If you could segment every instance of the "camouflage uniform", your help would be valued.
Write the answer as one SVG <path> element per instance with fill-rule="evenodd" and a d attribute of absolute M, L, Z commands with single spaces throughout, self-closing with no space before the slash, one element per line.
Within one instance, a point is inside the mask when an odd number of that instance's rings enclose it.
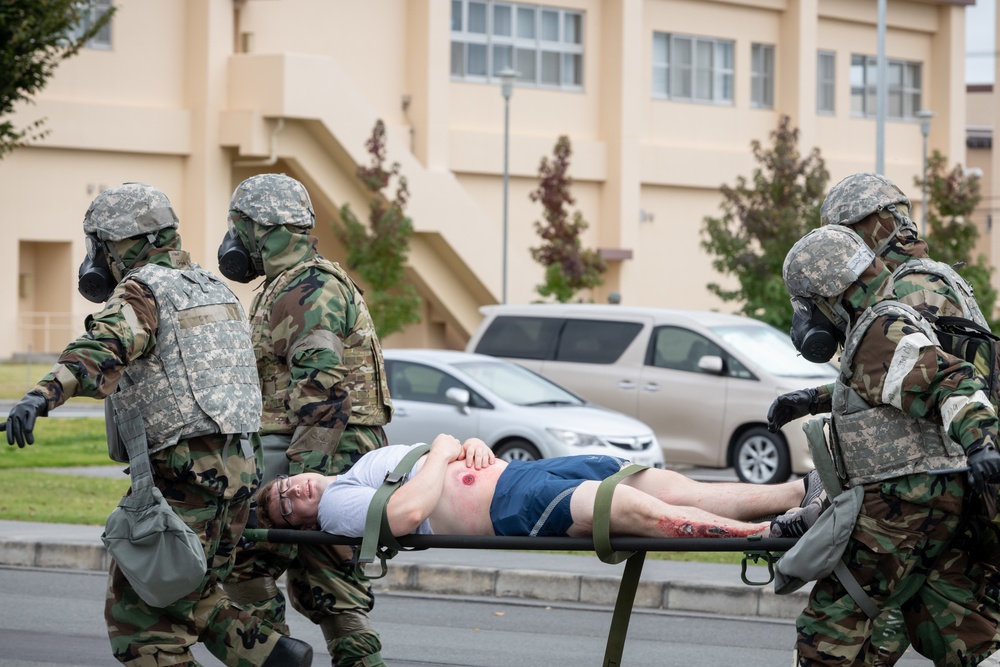
<path fill-rule="evenodd" d="M 86 319 L 86 333 L 66 347 L 52 370 L 31 392 L 45 398 L 46 412 L 76 395 L 113 400 L 118 408 L 139 407 L 146 427 L 154 483 L 171 507 L 201 539 L 209 567 L 199 588 L 165 608 L 153 608 L 141 599 L 113 560 L 110 568 L 105 615 L 115 659 L 129 666 L 198 665 L 189 648 L 200 640 L 227 666 L 250 667 L 275 662 L 269 659 L 280 641 L 295 643 L 232 603 L 218 584 L 229 574 L 234 564 L 234 550 L 247 521 L 252 495 L 258 485 L 258 454 L 239 435 L 258 424 L 260 405 L 246 320 L 238 300 L 218 278 L 198 268 L 181 248 L 173 211 L 162 192 L 140 184 L 127 184 L 102 193 L 88 211 L 84 228 L 95 244 L 103 240 L 116 261 L 110 268 L 117 283 L 102 311 Z M 177 305 L 192 297 L 199 305 L 187 310 Z M 199 344 L 223 341 L 228 350 Z M 148 225 L 148 229 L 129 229 L 132 221 Z M 231 416 L 241 423 L 235 426 L 225 422 Z"/>
<path fill-rule="evenodd" d="M 962 590 L 951 584 L 965 576 L 967 563 L 956 561 L 950 546 L 958 534 L 962 517 L 976 496 L 962 474 L 932 475 L 934 469 L 960 466 L 979 450 L 995 448 L 998 420 L 983 391 L 985 384 L 972 365 L 941 351 L 930 325 L 911 309 L 888 300 L 893 298 L 891 273 L 854 234 L 840 228 L 823 228 L 808 234 L 793 247 L 785 261 L 785 280 L 793 297 L 808 298 L 847 334 L 840 379 L 834 390 L 833 424 L 837 439 L 834 455 L 846 487 L 861 484 L 865 490 L 864 503 L 844 558 L 858 582 L 880 608 L 899 607 L 911 636 L 934 638 L 914 645 L 940 665 L 978 665 L 998 647 L 993 633 L 966 627 L 988 622 L 986 617 L 967 614 L 978 590 Z M 815 583 L 808 606 L 797 621 L 799 665 L 860 665 L 870 645 L 870 623 L 836 577 L 830 576 Z M 838 265 L 846 265 L 851 257 L 855 278 L 840 281 L 840 291 L 817 289 Z"/>
<path fill-rule="evenodd" d="M 879 174 L 861 173 L 846 178 L 831 189 L 821 209 L 821 223 L 845 225 L 860 235 L 867 247 L 875 251 L 893 274 L 896 300 L 910 306 L 932 323 L 939 316 L 965 317 L 988 329 L 988 323 L 975 301 L 971 286 L 949 266 L 929 259 L 927 243 L 918 237 L 916 225 L 908 218 L 910 200 L 890 181 Z M 957 538 L 943 557 L 951 561 L 951 578 L 930 580 L 929 586 L 969 592 L 962 597 L 964 608 L 933 618 L 927 609 L 920 610 L 928 619 L 917 626 L 918 635 L 914 641 L 920 652 L 944 664 L 968 664 L 959 662 L 948 663 L 946 657 L 953 639 L 960 635 L 969 645 L 985 645 L 995 633 L 1000 613 L 1000 541 L 997 525 L 981 514 L 967 517 Z M 871 651 L 865 663 L 873 667 L 887 667 L 896 663 L 910 644 L 899 609 L 889 608 L 874 622 Z M 977 358 L 976 365 L 981 373 L 989 373 L 989 362 Z M 989 397 L 996 410 L 996 395 Z"/>
<path fill-rule="evenodd" d="M 261 434 L 265 452 L 265 479 L 305 472 L 337 474 L 347 469 L 365 453 L 386 444 L 383 426 L 392 415 L 379 341 L 361 291 L 343 269 L 319 256 L 307 231 L 313 224 L 312 206 L 302 184 L 284 175 L 266 174 L 248 179 L 237 188 L 231 204 L 231 234 L 239 234 L 243 245 L 261 248 L 261 264 L 256 270 L 266 276 L 264 287 L 252 303 L 250 320 L 263 398 Z M 369 581 L 350 563 L 350 549 L 311 545 L 261 544 L 239 550 L 236 569 L 225 588 L 238 600 L 277 625 L 284 625 L 285 602 L 274 582 L 287 570 L 287 587 L 293 607 L 321 626 L 335 665 L 382 666 L 380 638 L 366 618 L 375 603 Z"/>

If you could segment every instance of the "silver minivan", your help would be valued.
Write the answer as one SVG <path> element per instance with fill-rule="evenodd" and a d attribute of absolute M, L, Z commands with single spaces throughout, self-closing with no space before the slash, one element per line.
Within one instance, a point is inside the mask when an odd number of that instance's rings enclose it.
<path fill-rule="evenodd" d="M 753 318 L 714 312 L 587 304 L 492 305 L 481 308 L 484 318 L 465 350 L 510 359 L 560 384 L 590 401 L 633 416 L 651 426 L 663 449 L 667 463 L 719 468 L 733 467 L 742 482 L 777 483 L 812 469 L 813 465 L 801 427 L 803 419 L 791 422 L 775 435 L 766 430 L 766 412 L 776 396 L 786 392 L 833 382 L 838 370 L 831 364 L 814 364 L 800 357 L 786 334 Z"/>

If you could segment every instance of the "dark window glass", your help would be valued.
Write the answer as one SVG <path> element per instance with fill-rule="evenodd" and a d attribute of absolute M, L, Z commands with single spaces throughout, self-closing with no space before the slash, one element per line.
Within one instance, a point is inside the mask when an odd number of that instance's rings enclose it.
<path fill-rule="evenodd" d="M 551 358 L 563 320 L 559 318 L 545 318 L 521 316 L 503 316 L 495 319 L 483 335 L 476 348 L 475 352 L 494 356 L 542 360 Z"/>
<path fill-rule="evenodd" d="M 642 329 L 642 323 L 632 322 L 570 319 L 566 323 L 561 334 L 555 358 L 559 361 L 601 364 L 611 364 L 617 360 Z"/>
<path fill-rule="evenodd" d="M 444 404 L 450 404 L 445 394 L 449 388 L 456 387 L 470 391 L 470 395 L 475 395 L 465 384 L 454 377 L 435 368 L 416 363 L 397 361 L 387 361 L 386 364 L 391 398 L 395 399 Z"/>
<path fill-rule="evenodd" d="M 707 355 L 724 356 L 722 349 L 716 344 L 700 334 L 685 328 L 668 326 L 658 328 L 654 333 L 652 341 L 652 354 L 648 362 L 655 367 L 693 372 L 701 372 L 698 367 L 699 358 Z"/>

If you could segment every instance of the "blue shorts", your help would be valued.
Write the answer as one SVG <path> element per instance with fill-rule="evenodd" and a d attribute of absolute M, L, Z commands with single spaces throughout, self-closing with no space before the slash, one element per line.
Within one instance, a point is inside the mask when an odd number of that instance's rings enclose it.
<path fill-rule="evenodd" d="M 495 493 L 490 508 L 490 516 L 496 535 L 519 536 L 565 536 L 573 522 L 570 510 L 570 498 L 574 490 L 585 480 L 603 481 L 630 463 L 626 460 L 609 456 L 583 455 L 531 461 L 511 461 L 498 479 Z"/>

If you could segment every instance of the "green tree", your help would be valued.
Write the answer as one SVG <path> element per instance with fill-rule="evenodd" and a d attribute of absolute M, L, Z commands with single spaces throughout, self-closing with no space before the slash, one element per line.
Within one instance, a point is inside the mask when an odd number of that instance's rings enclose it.
<path fill-rule="evenodd" d="M 602 284 L 607 265 L 596 251 L 582 247 L 579 235 L 589 227 L 579 210 L 569 215 L 568 207 L 576 203 L 570 192 L 572 180 L 568 173 L 572 151 L 570 139 L 564 135 L 558 138 L 551 161 L 546 157 L 542 158 L 539 169 L 539 187 L 529 195 L 533 202 L 542 201 L 544 222 L 538 221 L 534 223 L 536 231 L 543 240 L 542 245 L 531 249 L 532 257 L 545 268 L 545 281 L 535 289 L 543 297 L 553 296 L 559 302 L 569 302 L 579 290 L 595 287 Z"/>
<path fill-rule="evenodd" d="M 29 141 L 41 139 L 49 133 L 44 128 L 45 118 L 38 119 L 22 128 L 16 128 L 9 117 L 18 102 L 32 102 L 32 97 L 42 89 L 60 62 L 75 55 L 111 18 L 115 10 L 111 8 L 92 22 L 95 0 L 4 0 L 0 5 L 0 71 L 0 158 Z"/>
<path fill-rule="evenodd" d="M 957 270 L 972 286 L 980 308 L 989 321 L 993 330 L 998 332 L 998 321 L 994 319 L 997 292 L 992 285 L 993 268 L 984 254 L 980 254 L 973 259 L 979 231 L 970 217 L 982 199 L 980 182 L 977 176 L 966 175 L 961 165 L 956 165 L 949 171 L 947 167 L 947 159 L 937 150 L 927 160 L 925 179 L 915 178 L 913 183 L 922 190 L 925 184 L 927 188 L 927 227 L 925 233 L 930 255 L 935 259 L 954 266 Z"/>
<path fill-rule="evenodd" d="M 365 297 L 379 336 L 383 337 L 403 329 L 406 325 L 420 321 L 421 299 L 414 286 L 406 281 L 405 269 L 411 238 L 414 232 L 412 222 L 404 213 L 409 194 L 406 178 L 400 174 L 400 165 L 394 162 L 387 171 L 385 167 L 385 126 L 379 119 L 365 145 L 371 157 L 371 166 L 358 168 L 357 175 L 372 196 L 369 205 L 370 229 L 354 215 L 347 203 L 340 208 L 340 221 L 333 222 L 335 232 L 347 250 L 347 266 L 356 272 L 369 287 Z M 395 194 L 391 199 L 384 193 L 394 176 L 396 180 Z"/>
<path fill-rule="evenodd" d="M 751 142 L 753 156 L 757 164 L 749 181 L 743 176 L 737 177 L 735 186 L 722 185 L 721 217 L 704 217 L 701 246 L 713 257 L 712 266 L 718 273 L 736 278 L 738 286 L 730 290 L 713 281 L 707 288 L 724 301 L 740 303 L 739 312 L 787 331 L 791 324 L 792 311 L 788 294 L 782 278 L 782 265 L 790 247 L 806 233 L 819 225 L 819 213 L 829 175 L 817 147 L 805 159 L 801 157 L 798 146 L 798 129 L 791 127 L 789 117 L 782 114 L 776 129 L 771 132 L 772 146 L 765 149 L 757 139 Z"/>

